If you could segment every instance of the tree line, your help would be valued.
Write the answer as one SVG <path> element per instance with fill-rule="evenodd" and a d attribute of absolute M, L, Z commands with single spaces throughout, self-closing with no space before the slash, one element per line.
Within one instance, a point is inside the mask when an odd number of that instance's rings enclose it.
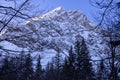
<path fill-rule="evenodd" d="M 104 60 L 100 60 L 96 71 L 93 67 L 94 66 L 91 61 L 90 55 L 86 45 L 84 39 L 81 41 L 76 41 L 74 45 L 75 46 L 71 46 L 69 51 L 68 52 L 68 57 L 62 58 L 61 54 L 59 53 L 57 53 L 55 57 L 53 57 L 52 61 L 47 64 L 45 68 L 42 68 L 41 63 L 41 59 L 40 55 L 38 56 L 36 65 L 33 65 L 33 60 L 30 54 L 25 54 L 25 53 L 23 50 L 19 55 L 9 58 L 11 57 L 5 57 L 3 63 L 2 61 L 2 65 L 0 67 L 0 80 L 111 80 L 111 76 L 110 71 L 106 69 L 107 65 L 106 67 Z M 119 80 L 119 75 L 118 77 L 116 73 L 115 76 L 116 78 L 112 80 L 114 80 Z M 114 73 L 113 71 L 112 74 Z"/>

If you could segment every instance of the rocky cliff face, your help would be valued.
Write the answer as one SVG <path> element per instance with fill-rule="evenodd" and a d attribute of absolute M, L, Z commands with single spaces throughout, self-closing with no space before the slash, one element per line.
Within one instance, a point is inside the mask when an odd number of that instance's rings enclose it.
<path fill-rule="evenodd" d="M 100 29 L 100 28 L 96 30 L 90 30 L 96 27 L 87 19 L 87 18 L 84 14 L 78 11 L 67 11 L 63 9 L 60 7 L 57 8 L 43 15 L 38 16 L 27 21 L 23 24 L 19 25 L 13 27 L 13 26 L 8 28 L 5 34 L 4 34 L 0 37 L 0 41 L 1 53 L 7 54 L 8 52 L 11 53 L 18 53 L 23 50 L 27 52 L 30 52 L 33 56 L 34 57 L 39 54 L 42 56 L 42 61 L 44 66 L 56 53 L 60 52 L 63 56 L 67 55 L 68 49 L 69 51 L 70 46 L 74 44 L 76 40 L 81 40 L 79 39 L 84 38 L 86 43 L 92 59 L 99 59 L 101 55 L 103 57 L 105 53 L 108 53 L 107 42 L 110 39 L 106 36 L 107 37 L 103 37 L 103 35 L 107 35 L 108 34 L 107 31 Z M 7 52 L 5 51 L 6 49 L 7 51 Z"/>

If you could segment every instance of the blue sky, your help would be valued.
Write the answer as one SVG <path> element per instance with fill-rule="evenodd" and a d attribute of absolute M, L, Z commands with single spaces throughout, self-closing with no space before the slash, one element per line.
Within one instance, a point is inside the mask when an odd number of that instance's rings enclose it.
<path fill-rule="evenodd" d="M 94 22 L 94 18 L 93 20 L 94 14 L 96 14 L 96 13 L 98 9 L 97 9 L 90 4 L 89 1 L 90 0 L 31 0 L 31 2 L 34 6 L 33 8 L 34 10 L 38 9 L 36 10 L 41 10 L 42 9 L 47 11 L 50 10 L 55 9 L 55 8 L 60 6 L 67 10 L 78 10 L 84 13 L 87 17 L 89 19 Z M 0 0 L 0 2 L 4 2 L 6 0 Z M 20 2 L 25 1 L 23 0 L 17 0 Z M 7 5 L 11 3 L 7 2 L 9 3 L 5 5 Z M 113 0 L 116 1 L 120 1 L 118 0 Z M 0 3 L 0 4 L 4 4 L 2 3 Z M 38 7 L 39 5 L 39 9 Z"/>
<path fill-rule="evenodd" d="M 96 8 L 90 5 L 89 0 L 42 0 L 42 1 L 41 5 L 45 7 L 44 8 L 51 10 L 59 6 L 60 6 L 67 10 L 78 10 L 84 13 L 89 19 L 93 20 L 93 15 L 96 11 Z"/>
<path fill-rule="evenodd" d="M 89 0 L 31 0 L 31 2 L 34 7 L 33 8 L 34 10 L 38 9 L 38 11 L 41 9 L 45 10 L 44 9 L 47 11 L 50 10 L 55 9 L 55 8 L 60 6 L 67 10 L 78 10 L 84 13 L 89 19 L 93 21 L 93 17 L 92 13 L 93 15 L 96 11 L 95 7 L 91 6 L 89 2 Z M 5 3 L 5 2 L 6 1 L 2 0 L 0 2 L 0 4 L 6 4 L 7 5 L 11 3 L 9 2 Z M 23 0 L 17 0 L 20 2 L 25 1 Z M 39 5 L 39 9 L 38 7 Z"/>

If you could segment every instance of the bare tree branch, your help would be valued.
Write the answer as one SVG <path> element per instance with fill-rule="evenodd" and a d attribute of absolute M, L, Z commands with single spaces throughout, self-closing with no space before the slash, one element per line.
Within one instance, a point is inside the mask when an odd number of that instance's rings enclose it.
<path fill-rule="evenodd" d="M 16 10 L 15 14 L 8 20 L 0 30 L 0 34 L 2 31 L 11 21 L 19 12 L 22 8 L 29 0 L 25 0 L 25 2 L 23 2 L 21 6 L 20 6 L 18 10 Z"/>
<path fill-rule="evenodd" d="M 19 17 L 25 16 L 29 18 L 32 18 L 30 16 L 19 11 L 17 12 L 17 10 L 12 7 L 0 6 L 0 10 L 2 8 L 3 9 L 7 9 L 12 10 L 18 13 L 22 15 L 23 16 L 16 15 Z M 13 14 L 4 13 L 0 12 L 0 13 L 8 15 L 12 15 L 13 17 Z"/>

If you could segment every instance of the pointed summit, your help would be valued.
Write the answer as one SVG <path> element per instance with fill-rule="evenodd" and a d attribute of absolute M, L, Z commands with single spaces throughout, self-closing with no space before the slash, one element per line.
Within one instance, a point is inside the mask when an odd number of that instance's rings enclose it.
<path fill-rule="evenodd" d="M 64 11 L 64 9 L 60 6 L 56 8 L 49 12 L 47 12 L 51 14 L 52 13 L 58 13 L 62 11 Z"/>
<path fill-rule="evenodd" d="M 55 14 L 56 15 L 61 12 L 64 11 L 66 11 L 60 6 L 50 11 L 45 14 L 32 18 L 30 18 L 32 19 L 26 22 L 27 23 L 28 23 L 32 21 L 36 21 L 42 18 L 51 17 L 53 16 L 53 18 Z"/>
<path fill-rule="evenodd" d="M 58 7 L 51 11 L 60 11 L 64 9 L 60 6 Z"/>
<path fill-rule="evenodd" d="M 76 10 L 68 11 L 63 8 L 60 6 L 42 15 L 36 16 L 38 17 L 30 18 L 32 19 L 26 22 L 27 23 L 31 23 L 29 22 L 37 21 L 43 19 L 51 20 L 50 19 L 57 21 L 62 22 L 64 23 L 65 21 L 68 22 L 71 20 L 77 22 L 83 26 L 87 27 L 91 27 L 90 22 L 87 18 L 83 13 Z"/>

